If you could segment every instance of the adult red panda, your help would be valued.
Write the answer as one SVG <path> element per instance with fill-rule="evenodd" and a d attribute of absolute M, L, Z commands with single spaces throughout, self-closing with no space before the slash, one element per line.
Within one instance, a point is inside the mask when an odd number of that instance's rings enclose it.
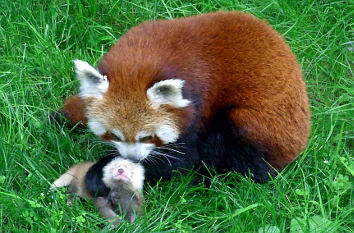
<path fill-rule="evenodd" d="M 282 36 L 265 22 L 249 14 L 234 11 L 211 13 L 179 19 L 151 21 L 143 23 L 129 30 L 110 50 L 100 61 L 97 70 L 84 61 L 75 60 L 77 77 L 81 83 L 79 95 L 86 105 L 84 115 L 87 119 L 87 125 L 95 134 L 112 143 L 122 157 L 139 160 L 144 164 L 147 179 L 164 177 L 169 179 L 174 169 L 185 170 L 202 167 L 202 162 L 220 172 L 234 170 L 244 174 L 251 173 L 256 181 L 265 182 L 272 175 L 276 175 L 275 169 L 280 171 L 297 157 L 306 147 L 310 128 L 310 113 L 307 94 L 300 67 L 294 55 Z M 91 178 L 99 180 L 102 176 L 101 167 L 91 170 Z"/>

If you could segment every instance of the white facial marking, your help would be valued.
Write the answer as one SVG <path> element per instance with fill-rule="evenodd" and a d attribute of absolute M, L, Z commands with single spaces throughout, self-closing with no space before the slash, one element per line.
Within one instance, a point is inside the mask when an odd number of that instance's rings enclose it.
<path fill-rule="evenodd" d="M 117 137 L 123 141 L 125 140 L 125 138 L 122 132 L 116 129 L 112 129 L 111 132 L 117 136 L 115 137 Z"/>
<path fill-rule="evenodd" d="M 147 96 L 151 103 L 153 107 L 157 108 L 162 104 L 168 104 L 178 108 L 180 108 L 188 106 L 191 102 L 190 100 L 186 99 L 183 98 L 182 91 L 185 81 L 180 79 L 167 79 L 169 80 L 164 80 L 156 83 L 151 87 L 147 90 Z"/>
<path fill-rule="evenodd" d="M 101 74 L 93 67 L 86 62 L 79 60 L 74 60 L 74 65 L 75 63 L 77 77 L 80 81 L 80 93 L 79 91 L 80 96 L 84 99 L 88 97 L 92 97 L 101 98 L 104 93 L 108 90 L 109 85 L 108 81 L 107 76 Z"/>
<path fill-rule="evenodd" d="M 114 178 L 114 176 L 119 168 L 123 168 L 129 177 L 129 180 L 125 181 L 128 183 L 129 188 L 133 191 L 142 191 L 145 177 L 144 174 L 144 169 L 142 165 L 137 163 L 134 163 L 129 160 L 120 157 L 116 157 L 107 164 L 103 169 L 103 177 L 102 179 L 105 184 L 106 185 L 110 188 L 115 188 L 117 184 Z"/>
<path fill-rule="evenodd" d="M 98 136 L 101 136 L 106 133 L 107 130 L 106 129 L 103 125 L 104 124 L 102 124 L 94 118 L 90 118 L 89 120 L 88 118 L 88 126 L 93 133 Z"/>
<path fill-rule="evenodd" d="M 141 160 L 147 157 L 151 151 L 155 146 L 154 144 L 150 143 L 129 143 L 112 141 L 122 157 L 127 158 L 139 160 Z"/>
<path fill-rule="evenodd" d="M 161 125 L 156 131 L 156 135 L 165 143 L 175 142 L 178 138 L 179 137 L 178 132 L 176 129 L 171 126 L 167 124 L 163 124 L 165 125 Z"/>
<path fill-rule="evenodd" d="M 145 131 L 141 131 L 137 133 L 135 137 L 135 140 L 138 141 L 143 138 L 148 136 L 152 136 L 152 134 Z"/>

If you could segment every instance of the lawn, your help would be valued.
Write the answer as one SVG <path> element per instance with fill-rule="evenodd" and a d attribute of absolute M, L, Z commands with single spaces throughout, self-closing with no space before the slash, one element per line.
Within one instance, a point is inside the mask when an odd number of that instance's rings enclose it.
<path fill-rule="evenodd" d="M 70 128 L 63 124 L 49 123 L 48 113 L 61 107 L 63 100 L 78 90 L 78 82 L 75 78 L 72 61 L 80 58 L 94 65 L 117 39 L 133 26 L 146 20 L 175 18 L 219 10 L 238 10 L 251 13 L 268 22 L 285 37 L 302 65 L 312 110 L 312 128 L 308 148 L 300 155 L 298 160 L 289 166 L 275 179 L 266 184 L 259 184 L 233 173 L 214 176 L 210 189 L 199 186 L 188 187 L 191 176 L 178 177 L 169 182 L 161 182 L 154 186 L 146 185 L 145 194 L 144 214 L 132 224 L 124 222 L 115 229 L 120 232 L 265 232 L 353 232 L 354 226 L 353 196 L 354 160 L 354 80 L 353 75 L 354 19 L 353 1 L 328 1 L 304 0 L 300 1 L 254 0 L 243 1 L 217 0 L 174 1 L 170 0 L 101 1 L 65 0 L 0 0 L 1 11 L 0 16 L 0 232 L 97 232 L 110 229 L 91 204 L 78 200 L 71 206 L 67 205 L 68 196 L 63 189 L 53 193 L 48 192 L 49 185 L 72 164 L 82 161 L 98 159 L 109 150 L 86 129 Z"/>

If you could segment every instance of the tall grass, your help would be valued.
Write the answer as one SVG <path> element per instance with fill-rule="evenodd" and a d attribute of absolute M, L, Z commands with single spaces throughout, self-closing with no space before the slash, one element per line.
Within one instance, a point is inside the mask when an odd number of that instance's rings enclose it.
<path fill-rule="evenodd" d="M 220 0 L 215 1 L 205 0 L 186 1 L 158 0 L 115 1 L 33 0 L 0 1 L 1 10 L 0 23 L 0 228 L 4 232 L 97 232 L 109 230 L 109 226 L 97 213 L 93 206 L 83 201 L 76 201 L 72 207 L 65 204 L 68 198 L 64 190 L 54 193 L 48 193 L 49 184 L 70 166 L 77 162 L 97 159 L 109 149 L 95 142 L 94 136 L 88 131 L 48 122 L 48 112 L 59 108 L 64 98 L 77 91 L 78 84 L 74 77 L 72 60 L 78 58 L 95 64 L 116 40 L 131 27 L 146 20 L 181 17 L 219 10 L 238 10 L 251 13 L 273 25 L 287 40 L 302 65 L 308 89 L 312 111 L 312 131 L 308 147 L 295 162 L 273 181 L 262 185 L 233 173 L 214 176 L 210 189 L 199 186 L 188 187 L 191 176 L 181 177 L 177 175 L 172 181 L 159 183 L 155 186 L 147 186 L 145 191 L 146 201 L 144 207 L 145 214 L 132 224 L 123 223 L 114 230 L 121 232 L 321 232 L 353 232 L 353 187 L 354 165 L 353 151 L 354 125 L 353 32 L 353 1 L 322 1 L 306 0 L 298 1 L 256 0 L 242 1 Z"/>

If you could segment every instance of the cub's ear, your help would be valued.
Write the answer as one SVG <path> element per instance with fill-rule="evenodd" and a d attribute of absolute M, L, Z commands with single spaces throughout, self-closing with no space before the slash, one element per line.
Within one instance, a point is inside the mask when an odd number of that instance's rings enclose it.
<path fill-rule="evenodd" d="M 80 89 L 79 93 L 80 97 L 84 99 L 89 97 L 93 97 L 100 98 L 108 89 L 109 84 L 108 81 L 107 76 L 101 74 L 93 67 L 86 62 L 79 60 L 74 60 L 74 61 L 77 77 L 80 81 Z"/>
<path fill-rule="evenodd" d="M 162 104 L 166 104 L 171 105 L 175 107 L 180 108 L 188 106 L 191 102 L 190 100 L 186 99 L 184 99 L 182 94 L 183 88 L 185 81 L 180 79 L 167 79 L 169 80 L 164 80 L 156 83 L 151 87 L 147 90 L 147 96 L 151 103 L 154 107 L 158 107 Z"/>

